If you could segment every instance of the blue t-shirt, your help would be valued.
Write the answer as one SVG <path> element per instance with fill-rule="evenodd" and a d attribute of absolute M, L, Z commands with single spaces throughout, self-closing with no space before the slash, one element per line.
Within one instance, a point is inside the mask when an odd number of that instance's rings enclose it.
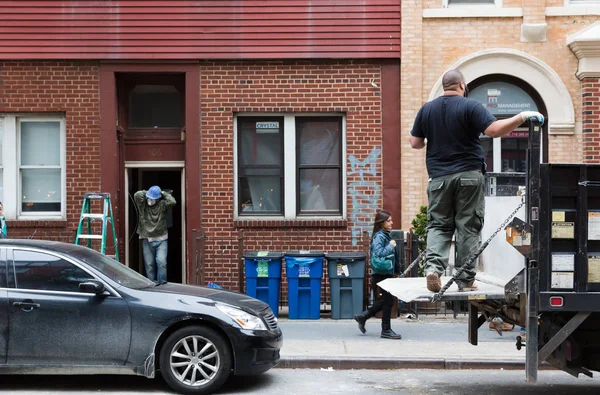
<path fill-rule="evenodd" d="M 417 114 L 411 134 L 413 136 L 427 139 L 426 164 L 429 177 L 434 178 L 463 171 L 478 170 L 485 172 L 485 159 L 482 146 L 479 137 L 496 119 L 482 104 L 475 100 L 456 95 L 448 95 L 439 97 L 423 106 Z"/>

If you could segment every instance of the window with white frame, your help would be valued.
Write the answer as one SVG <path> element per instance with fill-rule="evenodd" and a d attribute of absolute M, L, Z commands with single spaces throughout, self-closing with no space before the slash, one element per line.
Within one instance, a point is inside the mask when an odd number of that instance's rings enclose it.
<path fill-rule="evenodd" d="M 565 5 L 573 5 L 592 6 L 596 6 L 600 5 L 600 0 L 565 0 Z"/>
<path fill-rule="evenodd" d="M 344 117 L 340 115 L 325 115 L 243 116 L 239 114 L 236 118 L 237 162 L 236 204 L 238 216 L 269 216 L 291 218 L 306 216 L 343 216 L 343 161 Z"/>
<path fill-rule="evenodd" d="M 466 6 L 479 6 L 483 5 L 496 6 L 500 7 L 502 4 L 502 0 L 443 0 L 443 7 Z"/>
<path fill-rule="evenodd" d="M 8 114 L 0 115 L 1 167 L 1 193 L 5 216 L 9 218 L 29 219 L 48 218 L 64 218 L 65 208 L 65 120 L 63 116 L 49 116 L 19 115 Z"/>

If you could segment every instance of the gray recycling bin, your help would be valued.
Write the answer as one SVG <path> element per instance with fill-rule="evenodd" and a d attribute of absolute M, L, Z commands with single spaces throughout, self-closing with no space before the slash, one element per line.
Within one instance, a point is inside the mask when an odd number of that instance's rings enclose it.
<path fill-rule="evenodd" d="M 331 309 L 332 319 L 349 319 L 353 318 L 355 314 L 362 312 L 363 306 L 363 290 L 366 255 L 361 252 L 334 252 L 326 254 L 330 282 L 331 302 Z"/>

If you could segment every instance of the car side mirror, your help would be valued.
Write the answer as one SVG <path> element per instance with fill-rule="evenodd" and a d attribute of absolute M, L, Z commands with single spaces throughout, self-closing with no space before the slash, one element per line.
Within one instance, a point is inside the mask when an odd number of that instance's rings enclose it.
<path fill-rule="evenodd" d="M 101 282 L 97 280 L 86 280 L 86 281 L 79 283 L 78 290 L 79 288 L 79 292 L 86 293 L 102 294 L 105 290 L 104 284 Z"/>

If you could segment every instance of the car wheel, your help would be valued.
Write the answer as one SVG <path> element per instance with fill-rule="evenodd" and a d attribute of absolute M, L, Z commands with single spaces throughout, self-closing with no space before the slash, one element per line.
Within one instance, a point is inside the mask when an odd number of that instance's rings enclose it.
<path fill-rule="evenodd" d="M 212 329 L 198 326 L 181 328 L 169 336 L 162 347 L 160 355 L 160 366 L 162 375 L 167 384 L 176 391 L 183 393 L 196 394 L 210 393 L 221 387 L 230 375 L 232 362 L 228 344 L 224 338 Z"/>

